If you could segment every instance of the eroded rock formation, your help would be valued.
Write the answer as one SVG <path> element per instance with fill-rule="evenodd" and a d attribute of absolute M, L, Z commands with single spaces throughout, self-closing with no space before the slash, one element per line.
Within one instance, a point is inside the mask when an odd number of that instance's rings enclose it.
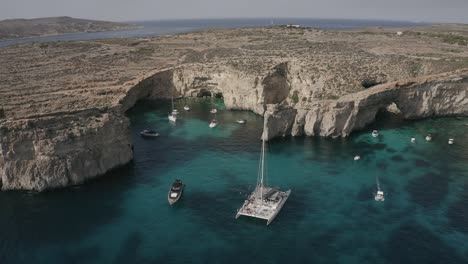
<path fill-rule="evenodd" d="M 106 110 L 91 109 L 77 113 L 69 113 L 65 115 L 38 117 L 31 119 L 8 120 L 0 123 L 0 177 L 3 190 L 20 189 L 41 191 L 47 189 L 67 186 L 80 183 L 87 179 L 101 175 L 111 169 L 128 163 L 133 157 L 132 147 L 129 135 L 129 121 L 122 113 Z"/>
<path fill-rule="evenodd" d="M 45 190 L 80 183 L 126 163 L 132 159 L 132 149 L 129 125 L 124 113 L 142 98 L 192 97 L 208 95 L 222 95 L 227 109 L 249 110 L 265 117 L 266 127 L 264 136 L 269 140 L 274 137 L 292 135 L 343 137 L 373 122 L 377 112 L 391 105 L 406 118 L 422 118 L 434 116 L 468 115 L 468 47 L 449 42 L 438 26 L 406 30 L 404 36 L 396 37 L 394 29 L 376 29 L 363 33 L 359 31 L 331 32 L 313 29 L 291 29 L 272 27 L 266 28 L 215 30 L 148 39 L 128 39 L 24 44 L 0 49 L 0 64 L 9 66 L 0 68 L 0 183 L 3 189 Z M 465 34 L 468 30 L 458 25 L 456 34 Z"/>

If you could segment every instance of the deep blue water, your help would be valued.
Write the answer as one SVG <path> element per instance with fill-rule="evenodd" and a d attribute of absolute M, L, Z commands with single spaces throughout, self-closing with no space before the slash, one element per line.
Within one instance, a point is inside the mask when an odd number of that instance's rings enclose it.
<path fill-rule="evenodd" d="M 380 114 L 376 124 L 345 139 L 309 138 L 279 138 L 268 143 L 267 162 L 267 182 L 282 189 L 291 188 L 292 194 L 275 221 L 268 228 L 263 221 L 244 218 L 235 219 L 236 211 L 255 184 L 261 143 L 262 118 L 249 112 L 221 110 L 217 115 L 220 125 L 214 129 L 208 129 L 210 102 L 201 99 L 188 101 L 193 111 L 181 113 L 176 125 L 167 122 L 168 101 L 143 101 L 129 112 L 135 149 L 134 162 L 103 177 L 78 186 L 44 193 L 0 192 L 0 263 L 226 263 L 373 263 L 468 263 L 468 132 L 468 118 L 442 118 L 411 122 Z M 187 184 L 183 199 L 173 207 L 169 206 L 166 199 L 169 186 L 178 177 Z M 373 200 L 376 176 L 380 177 L 381 186 L 387 195 L 384 203 L 378 203 Z M 138 132 L 146 128 L 156 128 L 162 136 L 154 139 L 142 139 Z M 381 136 L 373 139 L 370 133 L 372 129 L 379 129 Z M 434 140 L 426 143 L 424 136 L 432 132 Z M 234 122 L 239 118 L 248 119 L 246 126 Z M 181 112 L 185 102 L 181 100 L 175 103 Z M 449 137 L 455 138 L 455 145 L 446 144 Z M 361 154 L 361 161 L 352 160 L 355 153 Z M 410 143 L 410 137 L 416 137 L 417 143 Z M 221 109 L 222 102 L 216 102 Z"/>
<path fill-rule="evenodd" d="M 86 40 L 112 38 L 149 37 L 186 32 L 205 29 L 233 28 L 240 27 L 246 27 L 267 26 L 273 24 L 277 25 L 292 24 L 299 24 L 308 27 L 312 27 L 324 29 L 348 29 L 379 26 L 384 27 L 403 27 L 421 25 L 426 25 L 422 23 L 399 21 L 360 20 L 340 19 L 308 19 L 286 18 L 274 19 L 264 18 L 262 19 L 258 18 L 256 19 L 199 19 L 183 20 L 149 21 L 132 21 L 127 23 L 143 26 L 143 28 L 128 30 L 104 32 L 86 33 L 77 33 L 51 36 L 37 37 L 0 41 L 0 47 L 12 45 L 20 43 L 59 41 Z"/>

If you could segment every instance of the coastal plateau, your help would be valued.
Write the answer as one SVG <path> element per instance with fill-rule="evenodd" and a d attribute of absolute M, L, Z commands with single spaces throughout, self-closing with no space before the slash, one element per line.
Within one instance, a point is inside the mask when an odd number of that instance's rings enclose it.
<path fill-rule="evenodd" d="M 0 68 L 0 182 L 3 190 L 19 189 L 41 191 L 80 183 L 129 162 L 133 157 L 128 118 L 124 114 L 141 99 L 179 97 L 222 96 L 227 109 L 252 111 L 265 117 L 266 127 L 264 135 L 267 139 L 289 135 L 344 137 L 372 123 L 379 111 L 392 111 L 408 119 L 414 119 L 438 116 L 468 115 L 468 25 L 435 25 L 431 26 L 399 29 L 372 28 L 349 31 L 327 31 L 309 28 L 272 27 L 213 30 L 143 39 L 119 39 L 21 44 L 0 49 Z"/>

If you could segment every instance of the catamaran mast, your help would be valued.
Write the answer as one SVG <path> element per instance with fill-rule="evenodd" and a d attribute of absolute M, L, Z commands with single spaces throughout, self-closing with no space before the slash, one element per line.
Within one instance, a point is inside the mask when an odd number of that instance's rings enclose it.
<path fill-rule="evenodd" d="M 264 177 L 265 151 L 265 124 L 264 124 L 262 136 L 262 146 L 261 155 L 260 174 L 260 183 L 259 181 L 260 189 L 260 197 L 263 202 L 263 185 Z"/>

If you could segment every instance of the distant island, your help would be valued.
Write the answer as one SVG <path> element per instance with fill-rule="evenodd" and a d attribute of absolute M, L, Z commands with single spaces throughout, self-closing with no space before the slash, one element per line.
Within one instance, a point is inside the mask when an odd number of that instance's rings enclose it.
<path fill-rule="evenodd" d="M 95 32 L 123 30 L 135 28 L 138 26 L 128 24 L 104 21 L 80 19 L 64 16 L 60 17 L 51 17 L 31 19 L 9 19 L 0 21 L 0 40 L 51 35 L 56 35 L 70 33 Z"/>

